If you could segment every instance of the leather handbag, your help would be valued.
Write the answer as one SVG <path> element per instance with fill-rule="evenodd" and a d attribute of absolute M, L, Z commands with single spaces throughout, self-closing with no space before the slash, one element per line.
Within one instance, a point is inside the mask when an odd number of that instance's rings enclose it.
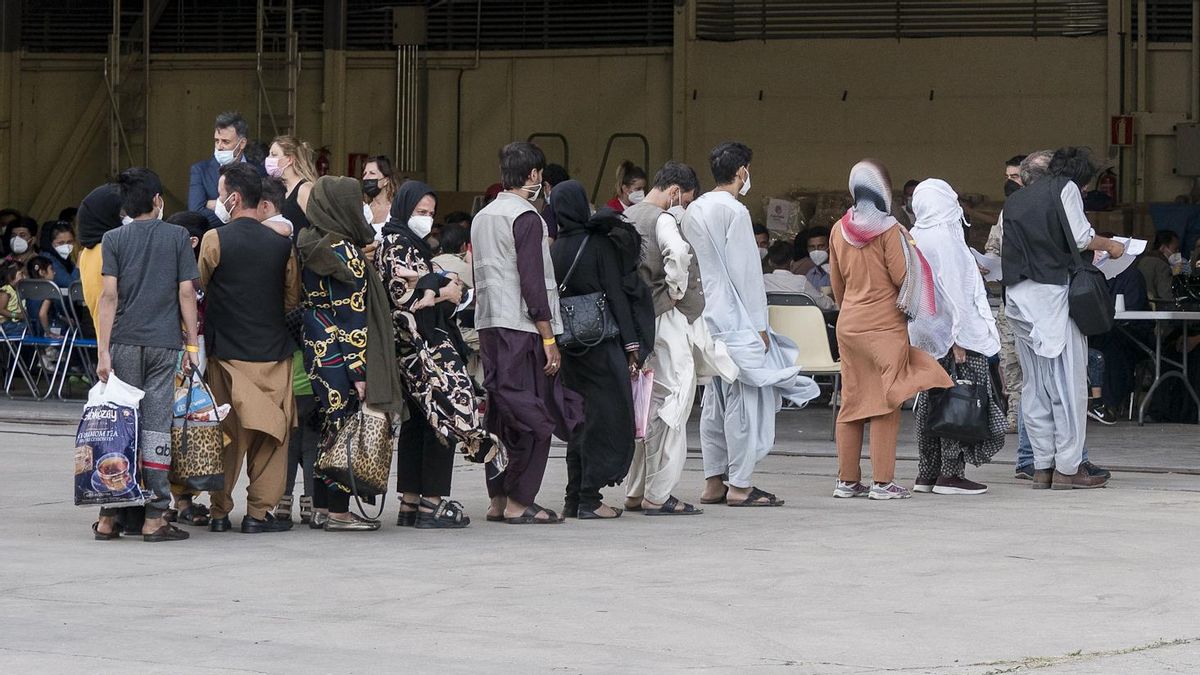
<path fill-rule="evenodd" d="M 1110 291 L 1104 274 L 1091 263 L 1084 260 L 1071 244 L 1075 238 L 1069 227 L 1067 217 L 1060 201 L 1057 206 L 1058 219 L 1066 236 L 1068 253 L 1070 260 L 1068 264 L 1069 278 L 1068 303 L 1069 315 L 1084 336 L 1090 336 L 1108 333 L 1115 328 L 1115 302 Z"/>
<path fill-rule="evenodd" d="M 579 262 L 582 253 L 590 238 L 590 233 L 584 239 L 559 287 L 560 299 L 560 313 L 564 330 L 557 340 L 564 349 L 585 351 L 619 335 L 619 328 L 611 313 L 604 292 L 596 292 L 572 296 L 565 296 L 567 285 Z"/>
<path fill-rule="evenodd" d="M 955 383 L 951 388 L 929 390 L 929 410 L 927 422 L 928 431 L 931 435 L 969 445 L 980 443 L 990 438 L 989 417 L 990 397 L 986 383 L 959 378 L 957 364 L 952 364 L 951 373 Z"/>
<path fill-rule="evenodd" d="M 314 469 L 335 489 L 354 495 L 361 513 L 362 509 L 361 497 L 371 500 L 378 495 L 386 495 L 392 457 L 395 445 L 390 421 L 387 414 L 362 405 L 358 411 L 346 419 L 337 433 L 327 437 L 319 449 Z M 384 507 L 383 499 L 380 504 L 380 516 Z"/>

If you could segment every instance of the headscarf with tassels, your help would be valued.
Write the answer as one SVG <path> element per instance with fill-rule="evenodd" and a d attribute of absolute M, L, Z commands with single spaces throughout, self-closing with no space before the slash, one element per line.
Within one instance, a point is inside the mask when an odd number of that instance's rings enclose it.
<path fill-rule="evenodd" d="M 301 231 L 297 242 L 304 267 L 320 276 L 328 276 L 346 283 L 355 283 L 355 276 L 345 262 L 333 250 L 333 245 L 345 241 L 360 248 L 373 242 L 374 232 L 364 217 L 361 198 L 362 190 L 359 181 L 346 177 L 324 176 L 316 181 L 309 197 L 306 215 L 312 226 Z M 402 383 L 395 351 L 395 338 L 390 306 L 385 289 L 376 271 L 368 264 L 364 272 L 367 321 L 367 343 L 366 348 L 367 382 L 366 403 L 383 411 L 399 413 L 405 409 Z"/>
<path fill-rule="evenodd" d="M 847 243 L 856 248 L 861 248 L 882 234 L 891 230 L 899 222 L 890 215 L 892 203 L 890 180 L 885 168 L 875 160 L 862 160 L 853 167 L 850 174 L 849 189 L 856 203 L 841 219 L 841 232 Z M 906 265 L 906 275 L 898 294 L 897 306 L 910 321 L 937 315 L 936 291 L 932 271 L 907 230 L 901 227 L 901 239 Z"/>

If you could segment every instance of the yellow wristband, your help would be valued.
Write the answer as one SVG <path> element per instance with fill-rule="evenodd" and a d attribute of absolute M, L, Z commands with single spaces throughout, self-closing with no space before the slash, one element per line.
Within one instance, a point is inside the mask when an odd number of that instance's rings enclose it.
<path fill-rule="evenodd" d="M 192 353 L 199 353 L 199 347 L 196 345 L 185 345 L 185 351 Z"/>
<path fill-rule="evenodd" d="M 551 337 L 549 338 L 542 338 L 542 342 L 544 346 L 554 345 L 556 342 L 556 338 Z"/>

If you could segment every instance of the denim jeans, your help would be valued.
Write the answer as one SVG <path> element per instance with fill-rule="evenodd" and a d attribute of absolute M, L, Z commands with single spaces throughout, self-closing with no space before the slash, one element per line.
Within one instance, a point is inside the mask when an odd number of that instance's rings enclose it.
<path fill-rule="evenodd" d="M 1018 436 L 1018 443 L 1016 466 L 1017 469 L 1027 468 L 1032 469 L 1034 463 L 1033 452 L 1024 424 L 1022 416 L 1018 410 L 1017 418 Z M 1085 445 L 1083 452 L 1083 462 L 1088 462 L 1088 451 Z"/>

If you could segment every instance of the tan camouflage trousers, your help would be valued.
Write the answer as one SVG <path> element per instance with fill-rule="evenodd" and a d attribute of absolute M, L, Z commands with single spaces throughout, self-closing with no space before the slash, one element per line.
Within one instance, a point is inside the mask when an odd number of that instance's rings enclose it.
<path fill-rule="evenodd" d="M 1006 314 L 1006 306 L 1002 303 L 997 310 L 997 326 L 1000 338 L 1001 348 L 1001 370 L 1008 401 L 1008 418 L 1010 433 L 1016 429 L 1017 414 L 1020 404 L 1022 381 L 1022 371 L 1016 355 L 1014 334 L 1008 322 Z"/>

